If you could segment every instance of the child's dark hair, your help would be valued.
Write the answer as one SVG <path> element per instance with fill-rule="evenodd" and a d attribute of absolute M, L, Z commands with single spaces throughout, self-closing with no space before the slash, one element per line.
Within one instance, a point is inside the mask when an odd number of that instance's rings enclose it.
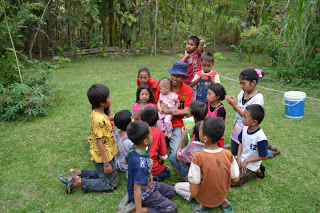
<path fill-rule="evenodd" d="M 208 111 L 208 107 L 204 102 L 196 101 L 192 101 L 190 105 L 191 113 L 191 115 L 193 115 L 196 121 L 197 122 L 203 120 L 207 115 Z"/>
<path fill-rule="evenodd" d="M 200 126 L 202 121 L 200 121 L 196 123 L 193 130 L 193 134 L 195 135 L 195 139 L 196 141 L 200 141 L 199 133 L 200 129 Z"/>
<path fill-rule="evenodd" d="M 118 112 L 117 112 L 114 117 L 114 122 L 116 127 L 121 130 L 124 131 L 126 131 L 127 126 L 131 123 L 131 112 L 127 110 L 122 110 Z"/>
<path fill-rule="evenodd" d="M 141 114 L 141 119 L 149 124 L 150 127 L 152 127 L 156 125 L 158 118 L 158 110 L 153 107 L 147 107 L 145 108 L 144 108 Z"/>
<path fill-rule="evenodd" d="M 140 143 L 147 138 L 149 133 L 149 126 L 146 122 L 142 121 L 134 121 L 136 122 L 131 122 L 127 127 L 126 131 L 129 138 L 134 144 L 138 145 L 142 144 Z"/>
<path fill-rule="evenodd" d="M 212 84 L 208 87 L 208 91 L 209 89 L 211 90 L 216 94 L 214 95 L 219 96 L 218 100 L 221 101 L 225 100 L 226 93 L 224 88 L 221 84 L 217 83 L 218 84 Z"/>
<path fill-rule="evenodd" d="M 200 59 L 201 61 L 214 62 L 215 58 L 213 53 L 206 52 L 203 54 L 202 55 Z"/>
<path fill-rule="evenodd" d="M 209 138 L 213 144 L 218 142 L 222 137 L 224 134 L 225 126 L 224 122 L 221 118 L 215 117 L 208 117 L 203 120 L 203 134 Z"/>
<path fill-rule="evenodd" d="M 142 72 L 147 72 L 149 77 L 150 77 L 150 72 L 148 68 L 144 67 L 143 67 L 139 69 L 137 78 L 139 78 L 139 74 Z"/>
<path fill-rule="evenodd" d="M 100 107 L 100 103 L 105 103 L 110 93 L 108 87 L 102 84 L 93 84 L 89 89 L 87 93 L 87 96 L 92 106 L 92 108 L 98 108 Z"/>
<path fill-rule="evenodd" d="M 172 86 L 172 83 L 170 79 L 166 77 L 163 77 L 160 81 L 159 79 L 158 85 L 160 85 L 161 81 L 163 85 L 164 83 L 164 85 L 169 87 L 171 90 Z"/>
<path fill-rule="evenodd" d="M 246 111 L 247 110 L 250 112 L 251 116 L 253 119 L 258 121 L 258 125 L 259 124 L 263 121 L 265 114 L 265 112 L 262 106 L 258 104 L 251 104 L 246 107 Z"/>
<path fill-rule="evenodd" d="M 139 98 L 141 91 L 141 90 L 146 89 L 149 93 L 150 96 L 148 102 L 150 103 L 154 103 L 153 93 L 151 89 L 148 85 L 141 85 L 137 88 L 136 99 L 136 103 L 139 103 L 140 102 L 140 98 Z"/>
<path fill-rule="evenodd" d="M 195 42 L 196 46 L 199 46 L 200 42 L 200 39 L 196 36 L 191 36 L 187 39 L 190 40 L 191 40 Z"/>
<path fill-rule="evenodd" d="M 256 80 L 256 83 L 258 83 L 258 79 L 264 77 L 264 73 L 261 70 L 249 68 L 244 70 L 239 74 L 239 78 L 243 79 L 241 80 L 246 80 L 252 82 L 254 80 Z"/>

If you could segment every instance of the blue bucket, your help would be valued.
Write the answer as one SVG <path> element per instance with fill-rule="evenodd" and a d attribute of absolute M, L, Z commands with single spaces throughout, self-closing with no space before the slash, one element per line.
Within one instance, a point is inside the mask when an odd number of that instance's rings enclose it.
<path fill-rule="evenodd" d="M 289 118 L 302 118 L 304 113 L 304 106 L 305 102 L 306 94 L 305 92 L 297 91 L 287 91 L 289 92 L 285 92 L 284 95 L 283 104 L 285 104 L 285 116 Z"/>

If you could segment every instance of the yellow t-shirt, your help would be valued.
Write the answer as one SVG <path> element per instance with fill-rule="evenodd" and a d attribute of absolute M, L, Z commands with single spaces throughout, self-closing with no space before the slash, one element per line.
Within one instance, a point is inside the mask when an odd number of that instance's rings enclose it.
<path fill-rule="evenodd" d="M 112 160 L 114 156 L 118 153 L 118 150 L 114 135 L 114 133 L 109 120 L 107 116 L 99 113 L 93 110 L 91 114 L 90 121 L 90 140 L 91 138 L 90 147 L 90 151 L 92 156 L 92 160 L 93 160 L 97 163 L 103 163 L 103 161 L 100 153 L 96 143 L 96 138 L 102 138 L 102 140 L 105 150 L 108 161 Z"/>

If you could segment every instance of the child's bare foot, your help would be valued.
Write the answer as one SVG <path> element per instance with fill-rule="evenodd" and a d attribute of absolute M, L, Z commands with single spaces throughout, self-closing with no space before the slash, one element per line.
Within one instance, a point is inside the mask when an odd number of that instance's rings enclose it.
<path fill-rule="evenodd" d="M 81 176 L 81 170 L 71 169 L 69 171 L 69 175 L 67 179 L 70 180 L 72 179 L 70 178 L 72 178 L 74 174 L 78 176 Z"/>
<path fill-rule="evenodd" d="M 78 176 L 74 174 L 70 180 L 68 176 L 67 182 L 67 186 L 66 190 L 67 194 L 73 193 L 72 192 L 73 189 L 78 187 L 81 186 L 81 177 Z"/>

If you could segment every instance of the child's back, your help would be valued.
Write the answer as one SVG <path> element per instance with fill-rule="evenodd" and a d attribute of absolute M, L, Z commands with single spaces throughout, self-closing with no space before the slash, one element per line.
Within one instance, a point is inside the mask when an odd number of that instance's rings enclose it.
<path fill-rule="evenodd" d="M 190 190 L 194 193 L 192 193 L 198 202 L 207 207 L 215 207 L 221 205 L 226 197 L 231 183 L 231 164 L 235 161 L 233 156 L 231 152 L 223 148 L 219 148 L 215 150 L 205 149 L 204 151 L 198 152 L 195 154 L 190 167 L 189 174 Z M 215 192 L 215 196 L 212 196 L 212 192 Z M 199 176 L 200 170 L 201 172 L 201 176 Z M 198 186 L 193 184 L 201 184 Z"/>

